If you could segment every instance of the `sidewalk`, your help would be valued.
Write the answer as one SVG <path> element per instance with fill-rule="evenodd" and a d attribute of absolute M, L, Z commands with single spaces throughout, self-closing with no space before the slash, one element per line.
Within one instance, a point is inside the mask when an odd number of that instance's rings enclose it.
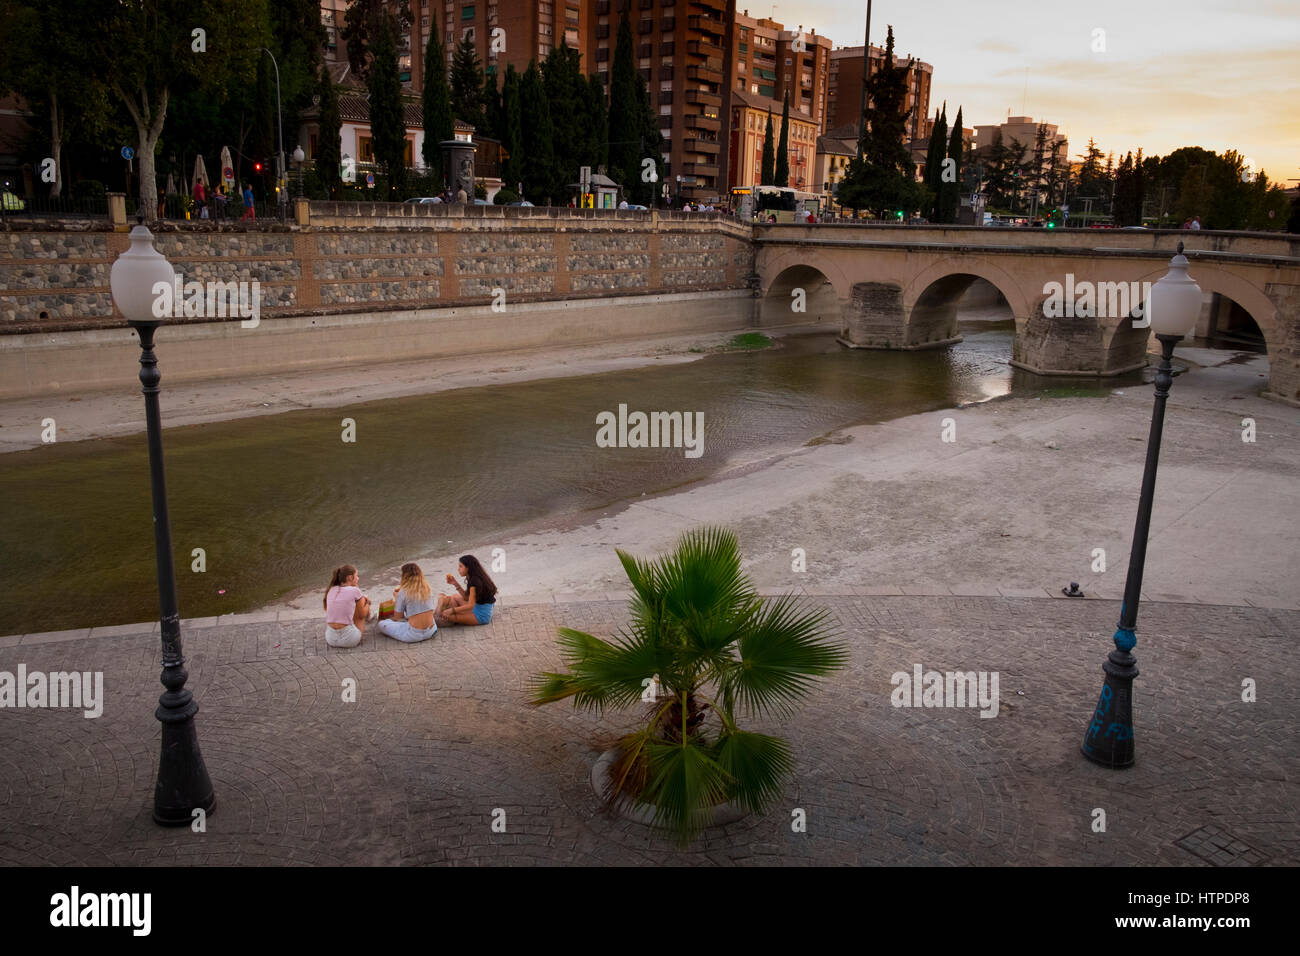
<path fill-rule="evenodd" d="M 79 710 L 0 708 L 0 864 L 648 864 L 877 864 L 1294 865 L 1300 861 L 1300 748 L 1297 742 L 1300 610 L 1144 603 L 1139 617 L 1135 698 L 1138 765 L 1126 771 L 1107 771 L 1083 760 L 1078 748 L 1099 690 L 1119 606 L 1106 600 L 846 595 L 808 598 L 831 608 L 853 653 L 849 667 L 815 690 L 793 720 L 752 724 L 786 735 L 796 753 L 797 771 L 771 811 L 713 831 L 683 852 L 639 825 L 604 815 L 587 780 L 595 756 L 633 723 L 631 712 L 592 716 L 560 703 L 536 709 L 525 703 L 528 678 L 559 663 L 553 638 L 558 624 L 609 635 L 624 617 L 622 601 L 505 602 L 490 627 L 445 629 L 434 641 L 408 647 L 369 631 L 356 650 L 327 649 L 314 610 L 183 625 L 191 687 L 199 703 L 198 733 L 218 801 L 204 833 L 158 828 L 149 819 L 160 729 L 153 715 L 160 689 L 158 636 L 120 628 L 0 639 L 0 671 L 104 671 L 103 716 L 87 720 Z M 1000 672 L 1000 713 L 984 720 L 975 709 L 903 709 L 890 706 L 891 675 L 914 666 Z M 807 833 L 790 832 L 793 809 L 806 811 Z M 1245 678 L 1256 681 L 1258 703 L 1240 701 Z M 356 680 L 356 703 L 341 700 L 346 678 Z M 1106 811 L 1106 832 L 1092 832 L 1096 807 Z M 497 809 L 505 811 L 506 833 L 492 832 Z"/>

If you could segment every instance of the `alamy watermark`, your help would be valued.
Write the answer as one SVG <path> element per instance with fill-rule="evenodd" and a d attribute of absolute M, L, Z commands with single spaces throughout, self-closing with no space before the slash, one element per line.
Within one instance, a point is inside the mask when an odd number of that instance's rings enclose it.
<path fill-rule="evenodd" d="M 99 893 L 83 892 L 74 884 L 68 893 L 56 893 L 51 898 L 50 926 L 58 928 L 97 927 L 124 927 L 132 929 L 133 936 L 149 936 L 151 931 L 151 892 Z"/>
<path fill-rule="evenodd" d="M 704 412 L 627 412 L 627 404 L 619 404 L 617 413 L 606 411 L 599 412 L 596 417 L 597 430 L 596 445 L 600 448 L 684 448 L 685 458 L 699 458 L 703 453 L 704 425 Z"/>
<path fill-rule="evenodd" d="M 240 323 L 242 328 L 255 328 L 260 324 L 261 297 L 259 279 L 222 282 L 214 280 L 185 282 L 182 273 L 176 272 L 171 283 L 161 281 L 154 284 L 151 291 L 155 298 L 152 308 L 153 315 L 158 318 L 215 318 L 238 317 L 244 320 Z"/>
<path fill-rule="evenodd" d="M 924 671 L 920 663 L 914 665 L 912 673 L 900 671 L 891 675 L 891 682 L 895 687 L 891 694 L 891 704 L 895 707 L 980 707 L 980 718 L 996 718 L 999 708 L 999 672 L 952 672 Z"/>
<path fill-rule="evenodd" d="M 1086 280 L 1076 282 L 1073 273 L 1066 273 L 1065 283 L 1051 281 L 1044 284 L 1042 293 L 1047 297 L 1042 306 L 1044 316 L 1048 318 L 1120 318 L 1134 316 L 1133 328 L 1146 328 L 1150 326 L 1150 316 L 1145 312 L 1152 288 L 1152 282 L 1104 282 L 1096 283 Z"/>
<path fill-rule="evenodd" d="M 101 717 L 103 710 L 103 672 L 58 671 L 47 673 L 39 671 L 28 672 L 26 664 L 18 664 L 17 674 L 7 671 L 0 671 L 0 708 L 62 708 L 83 709 L 83 716 L 88 719 Z"/>

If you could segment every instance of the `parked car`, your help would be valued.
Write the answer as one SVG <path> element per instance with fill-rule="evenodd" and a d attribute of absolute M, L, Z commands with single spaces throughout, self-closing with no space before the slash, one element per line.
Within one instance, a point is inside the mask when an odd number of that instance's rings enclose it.
<path fill-rule="evenodd" d="M 648 211 L 648 207 L 643 205 L 635 204 L 629 204 L 626 208 L 631 211 Z"/>
<path fill-rule="evenodd" d="M 534 204 L 526 200 L 521 200 L 508 203 L 505 205 L 520 207 L 534 207 Z"/>
<path fill-rule="evenodd" d="M 488 206 L 493 204 L 487 199 L 476 198 L 472 201 L 474 205 Z"/>
<path fill-rule="evenodd" d="M 406 199 L 404 203 L 419 204 L 440 204 L 444 201 L 439 197 L 419 197 Z"/>

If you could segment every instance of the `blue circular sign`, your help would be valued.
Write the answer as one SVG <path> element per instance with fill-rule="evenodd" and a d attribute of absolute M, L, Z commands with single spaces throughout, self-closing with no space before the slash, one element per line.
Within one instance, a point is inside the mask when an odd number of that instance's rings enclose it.
<path fill-rule="evenodd" d="M 132 160 L 135 154 L 133 148 L 125 145 L 121 150 L 121 155 L 124 160 Z"/>

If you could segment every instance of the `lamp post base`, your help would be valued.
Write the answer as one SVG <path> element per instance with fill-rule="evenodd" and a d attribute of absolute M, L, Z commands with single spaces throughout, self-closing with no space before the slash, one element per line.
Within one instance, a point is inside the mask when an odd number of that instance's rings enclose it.
<path fill-rule="evenodd" d="M 1090 722 L 1080 749 L 1084 756 L 1091 761 L 1111 769 L 1122 769 L 1133 765 L 1135 761 L 1135 742 L 1132 713 L 1132 682 L 1139 673 L 1134 656 L 1121 646 L 1108 655 L 1102 669 L 1106 675 L 1095 711 Z M 1115 636 L 1117 645 L 1123 645 L 1122 631 Z"/>

